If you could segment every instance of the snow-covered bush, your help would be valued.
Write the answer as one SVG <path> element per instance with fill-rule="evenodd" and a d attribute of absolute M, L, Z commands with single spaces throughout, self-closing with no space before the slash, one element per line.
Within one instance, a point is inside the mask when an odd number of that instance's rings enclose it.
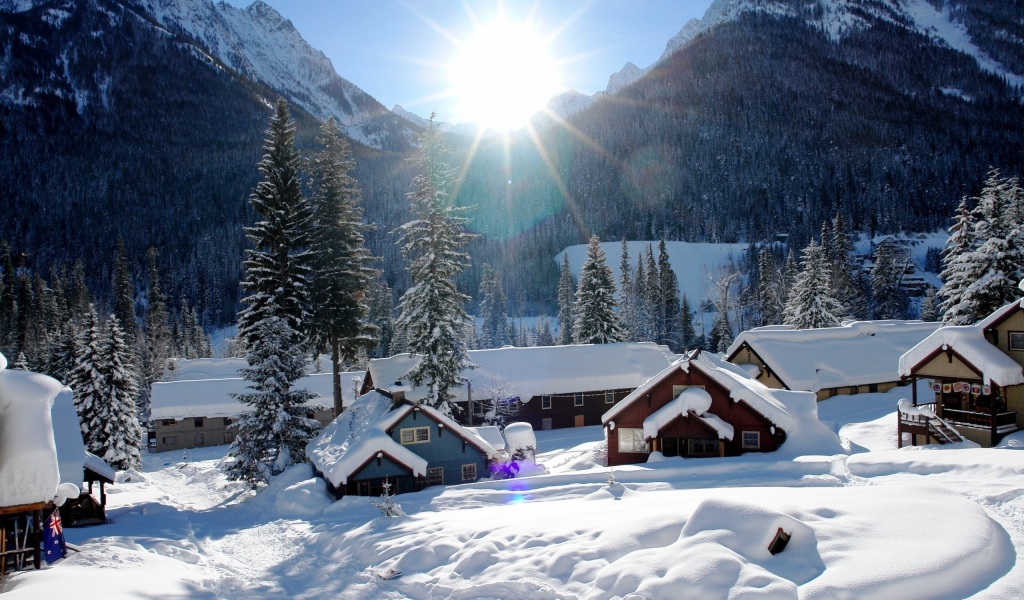
<path fill-rule="evenodd" d="M 383 516 L 387 518 L 393 518 L 403 516 L 403 511 L 400 505 L 394 499 L 394 495 L 390 493 L 391 486 L 390 482 L 386 479 L 383 485 L 383 491 L 381 495 L 381 500 L 372 500 L 371 504 L 380 510 Z"/>

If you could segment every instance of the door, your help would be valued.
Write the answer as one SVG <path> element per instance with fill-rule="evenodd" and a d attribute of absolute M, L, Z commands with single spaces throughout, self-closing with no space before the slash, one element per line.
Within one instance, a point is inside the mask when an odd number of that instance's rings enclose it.
<path fill-rule="evenodd" d="M 575 415 L 574 418 L 574 427 L 583 427 L 584 425 L 584 416 L 582 415 Z"/>
<path fill-rule="evenodd" d="M 542 419 L 542 430 L 551 430 L 552 428 L 552 418 L 546 418 Z"/>

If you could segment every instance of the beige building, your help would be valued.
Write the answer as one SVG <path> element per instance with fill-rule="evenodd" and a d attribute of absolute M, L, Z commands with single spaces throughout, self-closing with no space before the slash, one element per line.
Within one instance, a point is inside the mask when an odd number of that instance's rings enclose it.
<path fill-rule="evenodd" d="M 193 379 L 155 383 L 152 389 L 151 412 L 150 452 L 160 452 L 229 444 L 234 441 L 236 419 L 248 409 L 232 395 L 246 393 L 249 382 L 239 377 L 217 377 L 204 379 Z M 307 403 L 309 411 L 306 415 L 326 425 L 334 419 L 331 373 L 319 373 L 306 376 L 297 381 L 294 387 L 307 389 L 318 395 Z M 343 401 L 346 406 L 353 401 L 366 372 L 346 372 L 341 376 Z"/>
<path fill-rule="evenodd" d="M 941 324 L 918 321 L 881 320 L 848 322 L 839 327 L 797 330 L 784 326 L 772 326 L 752 329 L 741 333 L 726 352 L 726 360 L 742 367 L 753 377 L 769 388 L 814 392 L 819 401 L 838 395 L 883 392 L 903 384 L 898 369 L 899 357 L 934 332 Z"/>
<path fill-rule="evenodd" d="M 914 382 L 924 378 L 930 382 L 933 394 L 926 398 L 919 398 L 914 394 L 913 405 L 926 409 L 924 418 L 917 409 L 900 412 L 900 433 L 910 434 L 912 444 L 942 442 L 943 435 L 935 430 L 936 425 L 949 425 L 963 437 L 985 447 L 995 446 L 1008 434 L 1024 426 L 1024 309 L 1020 300 L 1001 308 L 975 326 L 943 326 L 902 356 L 899 367 L 901 376 Z"/>

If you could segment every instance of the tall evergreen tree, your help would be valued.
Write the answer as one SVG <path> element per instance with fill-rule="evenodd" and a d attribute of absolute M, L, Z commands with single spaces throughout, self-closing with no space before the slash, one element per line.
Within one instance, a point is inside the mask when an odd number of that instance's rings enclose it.
<path fill-rule="evenodd" d="M 615 286 L 611 270 L 606 264 L 604 251 L 600 248 L 598 237 L 593 236 L 588 244 L 587 257 L 581 270 L 579 283 L 576 293 L 574 330 L 574 342 L 578 344 L 590 344 L 611 343 L 621 341 L 621 336 L 616 309 Z"/>
<path fill-rule="evenodd" d="M 102 457 L 106 450 L 106 439 L 102 434 L 105 414 L 103 410 L 107 393 L 107 382 L 103 372 L 105 360 L 105 340 L 95 309 L 90 305 L 83 317 L 81 338 L 78 347 L 79 353 L 75 358 L 75 364 L 66 382 L 73 391 L 74 404 L 77 412 L 86 450 Z"/>
<path fill-rule="evenodd" d="M 563 253 L 563 258 L 560 273 L 558 292 L 558 303 L 559 311 L 558 315 L 559 325 L 559 345 L 568 345 L 573 343 L 574 306 L 575 302 L 576 287 L 569 263 L 567 253 Z"/>
<path fill-rule="evenodd" d="M 158 262 L 158 252 L 154 246 L 147 251 L 147 258 L 149 266 L 149 280 L 146 298 L 146 309 L 143 327 L 143 341 L 141 345 L 141 391 L 138 410 L 143 423 L 149 419 L 151 386 L 162 378 L 167 362 L 172 350 L 172 339 L 166 301 L 161 289 Z"/>
<path fill-rule="evenodd" d="M 758 256 L 759 274 L 757 294 L 759 310 L 759 326 L 778 324 L 782 321 L 782 306 L 779 301 L 779 294 L 777 276 L 777 269 L 774 252 L 767 245 L 760 249 Z"/>
<path fill-rule="evenodd" d="M 378 343 L 370 350 L 369 355 L 374 358 L 387 357 L 393 355 L 392 344 L 395 333 L 393 311 L 392 290 L 382 278 L 378 277 L 370 282 L 367 295 L 367 302 L 369 310 L 367 320 L 376 327 L 378 332 Z"/>
<path fill-rule="evenodd" d="M 688 299 L 685 292 L 682 297 L 680 312 L 681 346 L 684 351 L 689 351 L 697 348 L 697 336 L 694 328 L 693 313 Z"/>
<path fill-rule="evenodd" d="M 871 277 L 871 285 L 875 319 L 901 319 L 906 317 L 907 303 L 906 296 L 900 286 L 906 264 L 900 262 L 895 254 L 895 244 L 881 244 L 876 251 L 876 260 Z"/>
<path fill-rule="evenodd" d="M 128 340 L 134 342 L 138 334 L 138 327 L 134 308 L 135 294 L 135 287 L 132 281 L 124 240 L 119 238 L 116 251 L 114 271 L 112 279 L 113 303 L 113 313 L 117 317 Z"/>
<path fill-rule="evenodd" d="M 667 345 L 676 353 L 683 349 L 681 339 L 679 305 L 680 301 L 678 279 L 670 264 L 665 241 L 663 237 L 659 243 L 658 269 L 660 294 L 658 299 L 661 310 L 662 326 L 662 336 L 658 343 Z"/>
<path fill-rule="evenodd" d="M 551 346 L 555 345 L 554 340 L 549 321 L 546 317 L 543 317 L 539 326 L 535 342 L 537 346 Z"/>
<path fill-rule="evenodd" d="M 935 288 L 929 285 L 920 306 L 920 312 L 919 316 L 920 320 L 928 322 L 934 322 L 939 320 L 938 302 Z"/>
<path fill-rule="evenodd" d="M 469 265 L 469 257 L 464 248 L 474 236 L 465 230 L 467 209 L 455 205 L 450 193 L 455 171 L 448 163 L 450 151 L 433 117 L 420 138 L 420 152 L 414 161 L 419 171 L 407 196 L 411 202 L 414 219 L 399 228 L 403 254 L 413 286 L 402 295 L 396 325 L 405 331 L 410 351 L 421 356 L 420 362 L 410 375 L 414 385 L 427 385 L 428 391 L 424 402 L 450 416 L 455 410 L 453 388 L 460 384 L 462 370 L 470 366 L 463 330 L 470 320 L 465 308 L 469 297 L 458 290 L 454 278 Z"/>
<path fill-rule="evenodd" d="M 481 282 L 481 289 L 482 297 L 480 305 L 482 324 L 480 343 L 480 348 L 499 348 L 509 343 L 509 320 L 507 315 L 505 295 L 499 278 L 489 265 L 484 264 Z"/>
<path fill-rule="evenodd" d="M 937 294 L 941 300 L 940 307 L 944 324 L 953 325 L 964 325 L 973 324 L 976 320 L 974 313 L 963 300 L 967 289 L 976 275 L 967 268 L 969 264 L 965 262 L 978 244 L 975 234 L 973 213 L 968 206 L 968 200 L 964 196 L 958 205 L 953 223 L 949 229 L 950 236 L 942 253 L 942 270 L 940 277 L 943 283 Z"/>
<path fill-rule="evenodd" d="M 852 316 L 860 300 L 858 296 L 858 290 L 854 280 L 852 259 L 853 251 L 853 244 L 849 236 L 846 223 L 841 212 L 837 213 L 832 223 L 831 234 L 831 244 L 832 252 L 831 261 L 832 295 L 845 307 L 845 315 Z"/>
<path fill-rule="evenodd" d="M 657 342 L 662 339 L 664 334 L 664 322 L 662 318 L 661 290 L 660 286 L 661 282 L 660 275 L 654 256 L 652 244 L 648 244 L 644 253 L 645 270 L 644 268 L 645 279 L 642 291 L 642 297 L 640 301 L 644 307 L 642 314 L 647 322 L 643 327 L 648 335 L 645 340 Z"/>
<path fill-rule="evenodd" d="M 634 291 L 633 277 L 628 248 L 628 241 L 622 237 L 621 246 L 620 275 L 619 282 L 619 307 L 620 321 L 624 341 L 639 341 L 636 335 L 637 331 L 636 297 Z"/>
<path fill-rule="evenodd" d="M 16 348 L 17 315 L 18 311 L 16 273 L 9 247 L 6 241 L 0 241 L 0 249 L 3 271 L 0 275 L 0 350 L 6 354 L 13 356 Z"/>
<path fill-rule="evenodd" d="M 245 306 L 239 315 L 239 332 L 248 346 L 252 346 L 257 324 L 272 316 L 286 319 L 289 327 L 302 336 L 308 331 L 309 281 L 311 274 L 312 253 L 307 249 L 313 212 L 301 189 L 299 171 L 299 156 L 294 147 L 295 123 L 291 120 L 286 102 L 278 100 L 265 141 L 265 153 L 258 166 L 262 178 L 249 198 L 261 220 L 245 230 L 246 236 L 255 247 L 246 251 L 246 276 L 241 286 L 247 295 L 243 300 Z"/>
<path fill-rule="evenodd" d="M 100 456 L 111 466 L 119 470 L 133 469 L 141 466 L 141 449 L 144 436 L 144 430 L 138 419 L 135 403 L 138 391 L 131 347 L 127 341 L 116 316 L 112 314 L 108 320 L 108 338 L 104 353 L 104 361 L 100 370 L 104 379 L 106 394 L 100 408 L 101 422 L 99 445 L 105 450 Z"/>
<path fill-rule="evenodd" d="M 343 410 L 341 373 L 344 369 L 343 363 L 354 359 L 357 353 L 374 345 L 379 331 L 370 320 L 366 294 L 371 282 L 378 274 L 371 266 L 372 257 L 366 247 L 363 232 L 368 228 L 363 222 L 359 185 L 352 175 L 355 165 L 348 143 L 341 135 L 333 118 L 329 118 L 322 126 L 317 141 L 321 149 L 312 159 L 310 167 L 312 178 L 314 216 L 312 236 L 313 259 L 312 310 L 311 328 L 316 345 L 329 349 L 331 355 L 334 410 L 337 415 Z"/>
<path fill-rule="evenodd" d="M 830 266 L 822 248 L 813 238 L 802 254 L 801 270 L 789 295 L 784 314 L 784 323 L 798 329 L 806 329 L 839 326 L 843 308 L 837 300 L 830 295 L 831 284 L 830 279 Z"/>

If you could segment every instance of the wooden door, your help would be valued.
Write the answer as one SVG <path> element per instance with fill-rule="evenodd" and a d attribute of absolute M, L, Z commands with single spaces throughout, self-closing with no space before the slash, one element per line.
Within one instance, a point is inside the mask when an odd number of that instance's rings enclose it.
<path fill-rule="evenodd" d="M 584 416 L 582 415 L 575 415 L 574 420 L 574 427 L 583 427 L 584 425 Z"/>

